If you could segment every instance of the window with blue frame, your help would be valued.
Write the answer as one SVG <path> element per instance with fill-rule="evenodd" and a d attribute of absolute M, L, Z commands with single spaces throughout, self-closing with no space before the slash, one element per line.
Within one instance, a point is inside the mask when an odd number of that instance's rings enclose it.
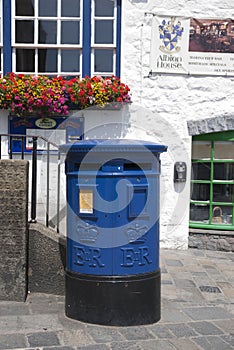
<path fill-rule="evenodd" d="M 56 75 L 69 76 L 78 76 L 82 77 L 87 75 L 91 76 L 96 75 L 108 76 L 115 75 L 120 76 L 120 54 L 121 0 L 11 0 L 3 0 L 4 4 L 4 42 L 6 45 L 5 54 L 12 57 L 7 57 L 4 73 L 11 71 L 24 74 L 43 74 L 51 76 Z M 10 14 L 11 21 L 7 20 Z"/>

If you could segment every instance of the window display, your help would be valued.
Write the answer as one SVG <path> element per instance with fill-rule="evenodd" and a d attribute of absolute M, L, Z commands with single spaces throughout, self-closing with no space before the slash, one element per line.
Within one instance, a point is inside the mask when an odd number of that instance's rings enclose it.
<path fill-rule="evenodd" d="M 234 226 L 234 132 L 230 132 L 206 134 L 197 136 L 193 138 L 192 160 L 191 187 L 190 222 L 190 227 L 228 229 L 233 230 Z"/>

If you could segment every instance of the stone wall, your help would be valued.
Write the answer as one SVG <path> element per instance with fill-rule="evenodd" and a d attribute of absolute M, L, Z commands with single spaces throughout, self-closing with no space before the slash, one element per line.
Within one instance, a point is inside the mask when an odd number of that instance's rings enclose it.
<path fill-rule="evenodd" d="M 65 289 L 65 283 L 64 272 L 66 264 L 66 242 L 65 238 L 54 231 L 38 223 L 29 224 L 29 232 L 28 275 L 28 290 L 31 292 L 55 294 L 56 295 L 64 295 Z"/>
<path fill-rule="evenodd" d="M 234 252 L 234 232 L 222 231 L 208 230 L 190 229 L 189 236 L 189 248 L 203 249 L 217 251 L 221 251 Z"/>
<path fill-rule="evenodd" d="M 27 294 L 27 256 L 28 234 L 28 162 L 23 160 L 0 160 L 0 238 L 1 242 L 0 247 L 0 300 L 7 300 L 24 301 Z"/>
<path fill-rule="evenodd" d="M 207 118 L 203 120 L 194 120 L 188 121 L 187 125 L 188 125 L 189 134 L 192 136 L 203 134 L 216 132 L 220 132 L 234 130 L 234 117 L 230 115 L 228 116 L 220 116 L 209 118 Z"/>

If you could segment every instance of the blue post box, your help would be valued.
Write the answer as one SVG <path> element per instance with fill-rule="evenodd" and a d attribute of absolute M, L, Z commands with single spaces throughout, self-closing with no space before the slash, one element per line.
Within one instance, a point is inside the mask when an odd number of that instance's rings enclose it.
<path fill-rule="evenodd" d="M 149 142 L 115 139 L 117 140 L 84 140 L 74 143 L 60 146 L 61 152 L 66 153 L 65 169 L 67 178 L 67 258 L 66 281 L 66 315 L 75 319 L 91 323 L 122 326 L 154 323 L 160 319 L 160 292 L 159 241 L 159 195 L 160 153 L 167 151 L 166 146 Z"/>

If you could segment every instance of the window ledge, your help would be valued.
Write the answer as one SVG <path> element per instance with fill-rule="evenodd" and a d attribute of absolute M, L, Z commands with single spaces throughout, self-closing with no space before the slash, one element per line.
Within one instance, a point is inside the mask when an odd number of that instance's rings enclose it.
<path fill-rule="evenodd" d="M 201 234 L 210 235 L 225 236 L 229 236 L 234 237 L 234 231 L 218 230 L 204 229 L 200 228 L 202 229 L 189 228 L 189 234 Z"/>

